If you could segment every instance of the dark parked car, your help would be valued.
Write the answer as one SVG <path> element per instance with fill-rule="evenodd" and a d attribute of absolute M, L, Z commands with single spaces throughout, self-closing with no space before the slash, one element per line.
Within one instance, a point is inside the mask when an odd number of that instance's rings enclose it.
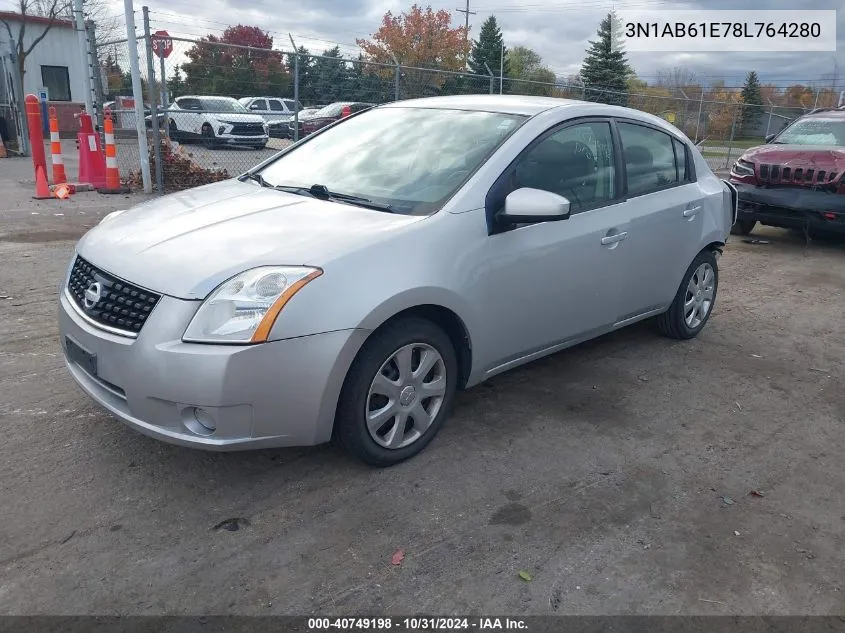
<path fill-rule="evenodd" d="M 747 150 L 731 168 L 730 181 L 736 186 L 739 196 L 738 220 L 733 230 L 744 235 L 750 234 L 758 221 L 764 225 L 813 231 L 845 233 L 845 106 L 837 109 L 817 110 L 799 118 L 779 133 L 768 137 L 765 144 Z"/>
<path fill-rule="evenodd" d="M 357 113 L 375 106 L 377 104 L 360 102 L 337 102 L 326 106 L 306 118 L 302 118 L 299 122 L 299 134 L 300 138 L 316 131 L 346 116 Z M 291 132 L 295 129 L 295 123 L 291 120 L 290 125 Z"/>

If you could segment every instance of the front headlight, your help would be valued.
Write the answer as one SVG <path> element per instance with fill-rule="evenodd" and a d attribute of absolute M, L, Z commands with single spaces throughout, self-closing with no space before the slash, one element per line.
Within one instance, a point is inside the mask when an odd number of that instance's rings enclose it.
<path fill-rule="evenodd" d="M 754 164 L 741 158 L 733 165 L 731 172 L 732 171 L 734 175 L 741 176 L 754 176 Z"/>
<path fill-rule="evenodd" d="M 322 274 L 322 270 L 310 267 L 264 266 L 246 271 L 224 282 L 206 298 L 189 324 L 183 336 L 184 342 L 225 343 L 257 343 L 266 341 L 272 327 L 279 313 L 287 302 L 307 283 Z"/>

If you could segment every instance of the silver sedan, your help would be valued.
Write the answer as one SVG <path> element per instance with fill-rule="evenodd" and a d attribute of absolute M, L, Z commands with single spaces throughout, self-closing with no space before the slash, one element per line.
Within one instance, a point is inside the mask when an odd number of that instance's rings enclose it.
<path fill-rule="evenodd" d="M 736 216 L 736 191 L 713 174 L 688 137 L 660 118 L 622 107 L 550 98 L 478 95 L 410 100 L 384 105 L 340 121 L 295 144 L 240 177 L 159 198 L 108 216 L 79 241 L 60 292 L 60 338 L 70 375 L 89 396 L 129 426 L 165 442 L 221 450 L 318 444 L 334 439 L 370 465 L 387 466 L 414 456 L 430 442 L 447 418 L 457 390 L 469 388 L 507 370 L 651 316 L 662 333 L 681 340 L 695 337 L 706 324 L 715 304 L 719 278 L 717 261 Z"/>

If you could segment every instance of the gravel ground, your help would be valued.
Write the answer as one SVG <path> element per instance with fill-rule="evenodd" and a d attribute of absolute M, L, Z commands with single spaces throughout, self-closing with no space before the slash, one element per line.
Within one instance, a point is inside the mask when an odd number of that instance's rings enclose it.
<path fill-rule="evenodd" d="M 720 294 L 713 317 L 698 339 L 688 342 L 669 342 L 643 323 L 508 373 L 459 396 L 454 416 L 421 456 L 389 470 L 369 470 L 330 446 L 216 455 L 169 446 L 141 436 L 100 411 L 75 387 L 62 364 L 56 326 L 56 290 L 77 238 L 104 213 L 137 200 L 82 193 L 65 202 L 31 200 L 31 164 L 0 160 L 0 262 L 0 509 L 0 614 L 410 614 L 414 613 L 601 614 L 842 614 L 845 610 L 845 510 L 842 505 L 845 350 L 845 245 L 804 241 L 784 231 L 759 231 L 769 244 L 748 244 L 734 237 L 721 261 Z M 400 565 L 390 563 L 399 548 L 407 554 Z M 534 577 L 529 583 L 517 576 L 524 569 Z"/>

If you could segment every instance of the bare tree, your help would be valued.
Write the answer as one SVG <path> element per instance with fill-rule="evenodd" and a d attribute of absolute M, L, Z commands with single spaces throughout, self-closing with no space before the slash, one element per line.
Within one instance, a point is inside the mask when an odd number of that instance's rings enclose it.
<path fill-rule="evenodd" d="M 18 0 L 17 6 L 20 16 L 14 20 L 0 19 L 8 34 L 10 44 L 16 58 L 19 89 L 16 95 L 18 112 L 20 113 L 21 131 L 23 138 L 18 140 L 19 147 L 25 147 L 27 143 L 26 139 L 28 128 L 25 113 L 25 97 L 23 89 L 27 58 L 32 52 L 44 39 L 55 24 L 60 21 L 66 19 L 67 13 L 70 8 L 68 0 Z M 34 37 L 26 38 L 28 27 L 42 31 Z M 13 31 L 14 26 L 18 32 Z"/>
<path fill-rule="evenodd" d="M 662 87 L 673 89 L 678 88 L 683 88 L 697 83 L 697 78 L 695 72 L 684 66 L 676 66 L 670 69 L 662 69 L 658 71 L 656 85 Z"/>

